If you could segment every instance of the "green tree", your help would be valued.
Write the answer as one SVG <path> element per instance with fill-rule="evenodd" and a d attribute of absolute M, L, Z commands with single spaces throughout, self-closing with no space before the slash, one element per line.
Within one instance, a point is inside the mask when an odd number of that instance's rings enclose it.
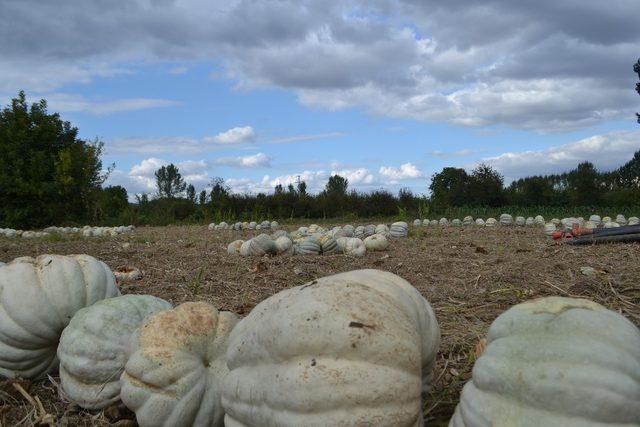
<path fill-rule="evenodd" d="M 575 206 L 591 206 L 600 204 L 603 192 L 603 188 L 600 184 L 600 176 L 594 165 L 590 162 L 583 162 L 578 165 L 577 168 L 571 171 L 567 175 L 567 190 L 571 203 Z"/>
<path fill-rule="evenodd" d="M 206 190 L 202 190 L 199 195 L 199 204 L 201 205 L 205 205 L 207 200 L 207 195 Z"/>
<path fill-rule="evenodd" d="M 307 185 L 305 181 L 300 181 L 297 186 L 297 191 L 299 196 L 306 196 L 307 194 Z"/>
<path fill-rule="evenodd" d="M 174 198 L 181 193 L 185 191 L 186 185 L 177 167 L 173 163 L 160 168 L 155 172 L 156 184 L 158 191 L 157 195 L 161 198 Z"/>
<path fill-rule="evenodd" d="M 96 205 L 96 209 L 93 217 L 98 220 L 109 219 L 114 219 L 116 218 L 129 207 L 127 191 L 123 186 L 108 186 L 98 192 L 98 196 Z"/>
<path fill-rule="evenodd" d="M 66 221 L 86 221 L 93 212 L 101 185 L 108 176 L 112 166 L 103 171 L 101 159 L 103 144 L 97 140 L 90 143 L 78 138 L 78 130 L 67 121 L 63 121 L 57 113 L 49 114 L 45 99 L 28 106 L 25 94 L 22 90 L 0 114 L 0 223 L 10 226 L 23 228 L 62 223 Z"/>
<path fill-rule="evenodd" d="M 195 203 L 196 199 L 196 194 L 195 187 L 191 184 L 189 184 L 186 189 L 187 197 L 188 200 L 194 203 Z"/>
<path fill-rule="evenodd" d="M 469 178 L 469 202 L 475 205 L 496 207 L 502 205 L 504 201 L 504 180 L 502 176 L 490 166 L 485 164 L 479 164 L 472 172 Z"/>
<path fill-rule="evenodd" d="M 210 195 L 211 202 L 215 205 L 220 205 L 223 200 L 229 195 L 229 190 L 225 183 L 224 179 L 219 177 L 211 179 L 211 185 L 212 189 Z"/>
<path fill-rule="evenodd" d="M 331 176 L 328 181 L 325 187 L 325 192 L 330 195 L 346 195 L 348 186 L 348 180 L 341 176 L 336 174 Z"/>
<path fill-rule="evenodd" d="M 633 70 L 634 68 L 634 72 L 638 74 L 638 78 L 640 79 L 640 59 L 638 59 L 638 60 L 634 65 Z M 639 95 L 640 95 L 640 82 L 636 83 L 636 90 Z M 640 114 L 638 113 L 636 113 L 638 123 L 640 123 Z"/>
<path fill-rule="evenodd" d="M 453 206 L 462 206 L 469 204 L 468 195 L 470 177 L 463 168 L 445 167 L 442 171 L 433 175 L 429 189 L 431 192 L 431 200 L 438 209 L 441 209 Z"/>
<path fill-rule="evenodd" d="M 636 151 L 632 159 L 617 170 L 617 183 L 620 187 L 625 188 L 640 188 L 640 151 Z"/>

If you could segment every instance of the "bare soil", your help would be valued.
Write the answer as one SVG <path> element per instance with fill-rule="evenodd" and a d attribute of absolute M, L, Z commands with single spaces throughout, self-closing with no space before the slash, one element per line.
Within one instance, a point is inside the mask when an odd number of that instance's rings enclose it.
<path fill-rule="evenodd" d="M 624 315 L 637 326 L 640 322 L 640 244 L 615 244 L 592 246 L 553 245 L 538 228 L 412 228 L 409 238 L 393 239 L 388 251 L 368 253 L 363 258 L 353 258 L 342 255 L 324 256 L 284 256 L 256 259 L 231 256 L 226 253 L 227 244 L 236 239 L 246 239 L 256 233 L 229 231 L 209 231 L 205 226 L 172 226 L 168 227 L 140 227 L 133 235 L 102 238 L 63 237 L 44 240 L 0 239 L 0 260 L 7 261 L 19 256 L 35 256 L 45 253 L 69 254 L 86 253 L 106 262 L 112 269 L 124 265 L 136 266 L 145 272 L 143 280 L 120 285 L 123 294 L 150 294 L 164 298 L 175 305 L 186 301 L 205 300 L 219 308 L 245 315 L 259 302 L 283 289 L 303 284 L 316 278 L 355 269 L 374 268 L 390 271 L 408 280 L 428 299 L 434 308 L 442 331 L 442 339 L 435 375 L 435 387 L 425 398 L 425 418 L 428 425 L 446 425 L 458 401 L 462 386 L 470 378 L 476 347 L 491 323 L 501 312 L 524 300 L 552 295 L 588 298 Z M 29 396 L 41 400 L 44 410 L 37 410 L 37 402 L 30 402 L 17 392 L 11 382 L 0 383 L 0 425 L 32 424 L 45 411 L 56 425 L 135 425 L 132 414 L 121 408 L 109 408 L 98 413 L 88 413 L 59 398 L 56 387 L 57 379 L 54 374 L 50 379 L 23 384 Z M 596 274 L 588 277 L 580 272 L 582 265 L 596 268 Z"/>

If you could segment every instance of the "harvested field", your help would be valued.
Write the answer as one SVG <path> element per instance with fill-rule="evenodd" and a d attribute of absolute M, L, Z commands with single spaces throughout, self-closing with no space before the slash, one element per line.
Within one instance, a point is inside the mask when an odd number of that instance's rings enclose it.
<path fill-rule="evenodd" d="M 205 300 L 222 309 L 245 315 L 259 302 L 279 291 L 327 275 L 360 268 L 375 268 L 390 271 L 408 280 L 430 301 L 436 312 L 443 335 L 435 374 L 436 386 L 425 398 L 425 417 L 428 425 L 445 425 L 454 410 L 462 386 L 470 377 L 476 345 L 496 317 L 509 307 L 527 299 L 552 295 L 588 298 L 624 315 L 636 325 L 640 324 L 640 245 L 624 244 L 574 247 L 551 245 L 539 228 L 411 228 L 409 238 L 392 239 L 389 251 L 368 253 L 363 258 L 351 258 L 343 255 L 321 256 L 284 256 L 258 259 L 227 255 L 226 245 L 233 240 L 253 236 L 256 232 L 210 231 L 204 226 L 173 226 L 169 227 L 139 227 L 134 234 L 107 238 L 58 237 L 44 240 L 0 239 L 0 260 L 5 262 L 19 256 L 53 253 L 62 254 L 87 253 L 105 262 L 113 269 L 122 265 L 134 265 L 145 272 L 143 280 L 120 286 L 122 293 L 151 294 L 166 299 L 175 305 L 189 300 Z M 118 425 L 132 425 L 133 414 L 113 408 L 93 415 L 58 399 L 54 378 L 22 386 L 32 398 L 38 397 L 44 407 L 38 410 L 36 401 L 28 402 L 8 381 L 0 384 L 0 419 L 3 425 L 29 425 L 46 412 L 56 424 L 79 425 L 105 425 L 118 420 Z M 588 276 L 581 273 L 581 266 L 595 267 L 595 274 Z M 127 249 L 122 248 L 125 242 L 131 243 Z"/>

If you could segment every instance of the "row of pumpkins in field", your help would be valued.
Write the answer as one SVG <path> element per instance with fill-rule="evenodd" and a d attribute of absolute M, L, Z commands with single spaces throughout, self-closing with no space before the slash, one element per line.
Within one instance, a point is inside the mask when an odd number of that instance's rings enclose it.
<path fill-rule="evenodd" d="M 554 218 L 550 222 L 545 224 L 544 230 L 547 235 L 551 235 L 555 231 L 571 230 L 575 226 L 592 229 L 601 228 L 612 228 L 629 225 L 640 225 L 640 218 L 633 216 L 627 219 L 622 215 L 618 215 L 614 221 L 611 217 L 601 217 L 597 215 L 591 215 L 587 221 L 581 217 L 564 218 L 560 220 Z"/>
<path fill-rule="evenodd" d="M 223 221 L 218 224 L 212 223 L 208 225 L 208 230 L 234 230 L 238 231 L 243 230 L 262 230 L 266 231 L 271 230 L 276 230 L 280 227 L 278 221 L 270 221 L 266 220 L 259 223 L 255 221 L 247 222 L 237 222 L 233 224 L 229 224 Z"/>
<path fill-rule="evenodd" d="M 406 237 L 408 232 L 408 225 L 404 222 L 396 222 L 389 227 L 385 224 L 371 225 L 355 227 L 351 225 L 337 226 L 329 230 L 315 224 L 305 227 L 301 227 L 290 234 L 284 230 L 277 230 L 271 235 L 263 233 L 248 240 L 235 240 L 228 245 L 227 252 L 231 254 L 239 254 L 243 256 L 256 256 L 285 254 L 318 255 L 344 254 L 352 256 L 363 256 L 368 251 L 383 251 L 387 249 L 390 237 Z"/>
<path fill-rule="evenodd" d="M 78 234 L 87 237 L 115 236 L 121 234 L 127 234 L 132 233 L 135 229 L 134 225 L 110 227 L 99 227 L 87 225 L 81 228 L 77 227 L 57 227 L 53 226 L 45 228 L 41 231 L 31 231 L 17 230 L 10 228 L 0 228 L 0 236 L 4 236 L 10 238 L 22 237 L 23 238 L 40 238 L 49 236 L 53 234 L 68 235 Z"/>
<path fill-rule="evenodd" d="M 204 302 L 186 302 L 174 308 L 168 301 L 148 295 L 121 295 L 107 265 L 87 255 L 64 256 L 44 255 L 37 258 L 18 258 L 0 269 L 0 374 L 5 377 L 40 378 L 59 369 L 62 397 L 92 411 L 121 401 L 134 412 L 140 426 L 381 426 L 412 427 L 423 425 L 422 393 L 432 387 L 434 367 L 440 342 L 440 329 L 432 306 L 410 283 L 391 273 L 377 270 L 359 270 L 333 275 L 282 291 L 259 303 L 244 319 Z M 490 326 L 484 350 L 475 362 L 471 379 L 465 386 L 449 427 L 494 426 L 569 426 L 640 425 L 640 330 L 624 317 L 589 300 L 549 297 L 518 304 L 500 315 Z"/>
<path fill-rule="evenodd" d="M 472 216 L 467 216 L 462 220 L 456 218 L 450 221 L 446 218 L 441 218 L 440 220 L 416 219 L 412 222 L 415 227 L 424 226 L 469 226 L 474 225 L 483 227 L 504 226 L 545 226 L 549 224 L 554 224 L 558 230 L 568 225 L 569 229 L 573 224 L 578 224 L 590 228 L 597 228 L 602 227 L 606 228 L 617 227 L 627 225 L 636 225 L 640 224 L 640 218 L 633 216 L 627 220 L 623 214 L 617 215 L 615 220 L 607 216 L 601 218 L 599 215 L 591 215 L 588 221 L 581 217 L 576 218 L 574 217 L 559 219 L 555 218 L 547 223 L 543 216 L 530 217 L 516 216 L 515 220 L 511 214 L 501 214 L 499 219 L 489 218 L 485 220 L 481 218 L 474 219 Z"/>

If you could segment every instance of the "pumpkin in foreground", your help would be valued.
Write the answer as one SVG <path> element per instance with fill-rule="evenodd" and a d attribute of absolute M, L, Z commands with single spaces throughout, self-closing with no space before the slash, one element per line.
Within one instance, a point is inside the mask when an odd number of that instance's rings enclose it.
<path fill-rule="evenodd" d="M 77 311 L 102 299 L 114 297 L 120 295 L 113 273 L 105 264 L 88 255 L 42 255 L 36 258 L 27 257 L 17 258 L 0 269 L 0 377 L 14 377 L 35 378 L 43 376 L 57 367 L 58 363 L 56 353 L 61 333 Z"/>
<path fill-rule="evenodd" d="M 120 378 L 126 362 L 128 345 L 132 334 L 144 321 L 149 316 L 160 311 L 170 309 L 171 305 L 162 299 L 148 295 L 126 295 L 100 301 L 93 305 L 82 309 L 76 313 L 67 327 L 63 331 L 57 353 L 60 361 L 60 377 L 62 389 L 67 398 L 85 409 L 102 409 L 118 401 L 120 393 Z"/>
<path fill-rule="evenodd" d="M 282 426 L 348 425 L 407 426 L 423 425 L 421 392 L 429 387 L 440 336 L 439 328 L 432 308 L 416 289 L 403 279 L 391 273 L 377 270 L 358 270 L 319 279 L 304 285 L 282 291 L 259 304 L 235 327 L 230 336 L 227 360 L 230 371 L 223 382 L 222 403 L 226 413 L 225 425 L 230 427 L 275 425 Z"/>
<path fill-rule="evenodd" d="M 124 404 L 135 413 L 139 426 L 222 426 L 224 414 L 220 404 L 220 383 L 228 371 L 225 358 L 229 333 L 239 319 L 234 313 L 220 312 L 210 304 L 202 302 L 187 302 L 174 309 L 160 312 L 150 317 L 140 329 L 133 334 L 130 347 L 130 355 L 121 378 L 121 398 Z"/>
<path fill-rule="evenodd" d="M 449 427 L 527 426 L 640 426 L 640 330 L 624 317 L 588 300 L 557 297 L 549 297 L 523 303 L 513 307 L 498 317 L 489 328 L 486 349 L 473 368 L 472 380 L 465 385 L 459 402 Z"/>

